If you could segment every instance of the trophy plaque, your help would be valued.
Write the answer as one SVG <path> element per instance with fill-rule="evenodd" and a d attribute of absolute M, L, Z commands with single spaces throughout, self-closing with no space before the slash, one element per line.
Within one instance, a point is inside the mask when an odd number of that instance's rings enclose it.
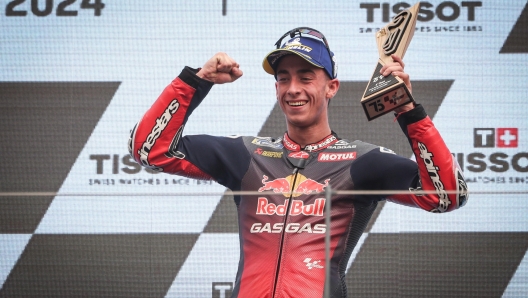
<path fill-rule="evenodd" d="M 402 59 L 413 36 L 420 3 L 418 2 L 414 6 L 402 11 L 393 18 L 391 22 L 376 33 L 376 38 L 379 55 L 378 63 L 362 97 L 361 103 L 369 121 L 388 113 L 401 106 L 414 101 L 410 93 L 402 79 L 391 74 L 385 77 L 380 74 L 380 69 L 385 65 L 393 62 L 391 55 L 395 54 L 402 58 Z"/>

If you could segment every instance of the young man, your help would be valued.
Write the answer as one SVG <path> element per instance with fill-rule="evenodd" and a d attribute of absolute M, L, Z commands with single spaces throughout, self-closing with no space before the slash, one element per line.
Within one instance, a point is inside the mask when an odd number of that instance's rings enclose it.
<path fill-rule="evenodd" d="M 395 155 L 391 150 L 358 141 L 351 142 L 339 138 L 330 128 L 328 120 L 328 104 L 339 88 L 333 56 L 322 33 L 309 28 L 297 28 L 284 35 L 277 43 L 277 48 L 266 56 L 263 63 L 264 70 L 276 77 L 276 97 L 287 121 L 287 132 L 279 138 L 249 137 L 228 138 L 203 135 L 182 137 L 182 129 L 191 113 L 200 103 L 214 84 L 231 83 L 243 75 L 237 62 L 224 53 L 217 53 L 198 70 L 187 67 L 165 90 L 132 131 L 129 149 L 135 160 L 144 166 L 168 173 L 203 179 L 212 179 L 234 191 L 257 191 L 259 195 L 236 195 L 235 200 L 238 211 L 240 243 L 240 258 L 233 297 L 322 297 L 325 285 L 325 267 L 331 266 L 330 297 L 347 297 L 343 276 L 351 253 L 380 200 L 387 200 L 433 212 L 451 211 L 464 205 L 467 199 L 463 177 L 449 151 L 430 119 L 420 105 L 408 104 L 397 111 L 397 118 L 414 151 L 417 162 Z M 325 264 L 325 233 L 327 228 L 324 217 L 325 196 L 320 193 L 329 185 L 336 190 L 386 190 L 408 191 L 403 195 L 336 195 L 332 197 L 331 232 L 331 264 Z M 394 63 L 381 68 L 382 75 L 393 74 L 403 79 L 410 91 L 411 85 L 402 60 L 394 55 Z M 417 194 L 420 189 L 435 193 Z M 292 37 L 282 45 L 282 39 L 287 36 Z M 456 193 L 447 191 L 461 189 Z"/>

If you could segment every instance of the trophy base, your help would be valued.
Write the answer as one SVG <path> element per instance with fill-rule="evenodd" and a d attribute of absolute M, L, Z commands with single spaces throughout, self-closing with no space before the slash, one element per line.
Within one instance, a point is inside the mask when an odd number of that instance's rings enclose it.
<path fill-rule="evenodd" d="M 380 71 L 383 66 L 384 62 L 380 59 L 374 71 L 371 79 L 364 93 L 361 103 L 367 117 L 368 121 L 372 120 L 390 112 L 399 107 L 414 101 L 410 93 L 402 79 L 391 74 L 385 77 L 385 76 L 380 75 Z"/>
<path fill-rule="evenodd" d="M 406 86 L 401 79 L 397 78 L 400 82 L 389 87 L 391 88 L 384 89 L 373 94 L 363 98 L 361 101 L 364 111 L 367 117 L 368 121 L 372 120 L 388 113 L 399 107 L 414 101 L 409 91 Z"/>

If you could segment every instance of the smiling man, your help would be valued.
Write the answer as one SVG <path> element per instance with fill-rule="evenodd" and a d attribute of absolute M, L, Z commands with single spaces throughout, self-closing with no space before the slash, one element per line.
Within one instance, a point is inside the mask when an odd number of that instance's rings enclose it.
<path fill-rule="evenodd" d="M 451 211 L 463 206 L 467 200 L 467 190 L 462 173 L 422 105 L 412 103 L 398 108 L 396 117 L 415 154 L 416 162 L 396 155 L 388 149 L 359 141 L 344 140 L 331 130 L 328 119 L 328 105 L 339 89 L 335 59 L 326 39 L 319 31 L 309 28 L 297 28 L 288 32 L 277 41 L 276 48 L 264 58 L 263 69 L 276 77 L 276 96 L 287 122 L 287 131 L 281 137 L 218 137 L 206 135 L 182 136 L 183 127 L 194 109 L 199 105 L 214 84 L 230 83 L 242 76 L 239 64 L 225 53 L 217 53 L 199 69 L 186 68 L 164 91 L 132 131 L 129 146 L 130 153 L 136 161 L 146 167 L 167 173 L 202 179 L 212 179 L 234 191 L 255 191 L 258 195 L 236 195 L 234 199 L 238 212 L 240 247 L 240 256 L 233 297 L 322 297 L 325 289 L 325 267 L 331 266 L 331 278 L 327 283 L 331 297 L 347 297 L 344 275 L 350 254 L 364 230 L 379 201 L 386 200 L 436 213 Z M 320 193 L 329 185 L 338 190 L 364 190 L 385 191 L 383 195 L 334 195 L 331 200 L 331 264 L 325 264 L 325 210 L 326 198 Z M 392 56 L 394 62 L 381 68 L 381 75 L 398 75 L 411 91 L 410 77 L 404 72 L 404 63 L 398 56 Z"/>

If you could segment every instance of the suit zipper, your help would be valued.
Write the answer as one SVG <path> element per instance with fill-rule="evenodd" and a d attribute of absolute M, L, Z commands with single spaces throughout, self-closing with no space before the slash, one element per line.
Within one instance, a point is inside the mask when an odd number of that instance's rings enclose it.
<path fill-rule="evenodd" d="M 283 223 L 283 230 L 281 234 L 281 239 L 280 243 L 279 256 L 277 263 L 275 280 L 273 288 L 272 297 L 275 297 L 276 292 L 277 288 L 278 278 L 281 268 L 282 254 L 284 242 L 287 221 L 288 221 L 289 212 L 291 207 L 293 195 L 294 188 L 296 184 L 296 181 L 298 177 L 298 173 L 299 169 L 298 167 L 294 167 L 293 174 L 294 172 L 294 177 L 293 182 L 291 188 L 285 215 Z"/>

